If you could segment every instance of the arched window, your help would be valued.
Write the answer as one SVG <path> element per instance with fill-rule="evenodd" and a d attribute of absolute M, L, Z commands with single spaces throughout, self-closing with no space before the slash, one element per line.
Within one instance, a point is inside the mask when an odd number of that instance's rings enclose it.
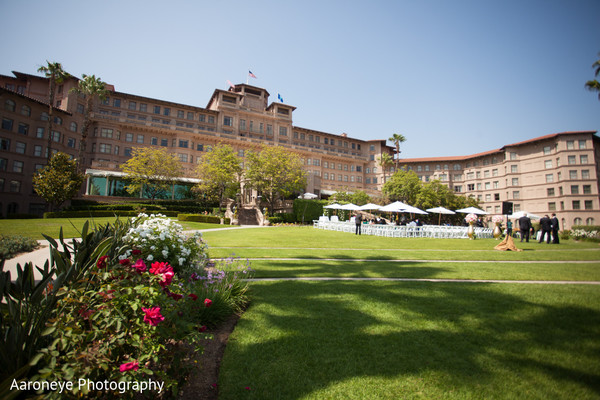
<path fill-rule="evenodd" d="M 70 130 L 74 132 L 77 132 L 77 123 L 73 122 L 71 122 L 70 125 Z"/>
<path fill-rule="evenodd" d="M 12 100 L 11 99 L 7 99 L 5 102 L 5 107 L 4 105 L 5 110 L 9 111 L 14 112 L 16 107 L 16 103 Z"/>
<path fill-rule="evenodd" d="M 55 116 L 54 119 L 54 123 L 56 123 L 58 125 L 62 125 L 62 118 L 61 118 L 57 116 Z"/>
<path fill-rule="evenodd" d="M 46 112 L 42 112 L 40 118 L 43 121 L 48 121 L 49 119 L 48 113 Z"/>
<path fill-rule="evenodd" d="M 29 106 L 25 105 L 23 105 L 21 109 L 21 114 L 29 117 L 31 114 L 31 108 Z"/>
<path fill-rule="evenodd" d="M 582 219 L 578 217 L 574 219 L 574 225 L 582 225 Z"/>
<path fill-rule="evenodd" d="M 589 225 L 594 225 L 594 218 L 590 217 L 586 219 L 586 225 L 591 226 Z"/>

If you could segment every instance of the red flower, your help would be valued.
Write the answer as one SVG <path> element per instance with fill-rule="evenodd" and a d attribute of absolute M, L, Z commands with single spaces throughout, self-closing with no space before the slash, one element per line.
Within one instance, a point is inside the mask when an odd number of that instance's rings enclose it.
<path fill-rule="evenodd" d="M 137 249 L 133 249 L 132 252 L 133 255 L 139 255 L 143 252 L 141 250 Z"/>
<path fill-rule="evenodd" d="M 156 326 L 165 319 L 164 316 L 161 315 L 160 311 L 160 307 L 153 307 L 151 308 L 142 308 L 142 311 L 146 312 L 143 321 L 148 323 L 148 324 L 152 326 Z"/>
<path fill-rule="evenodd" d="M 147 268 L 146 264 L 144 263 L 143 259 L 138 259 L 134 265 L 133 266 L 134 269 L 139 273 L 145 272 Z"/>
<path fill-rule="evenodd" d="M 177 301 L 184 297 L 182 296 L 184 295 L 175 293 L 168 291 L 167 291 L 167 295 Z"/>
<path fill-rule="evenodd" d="M 198 296 L 192 293 L 193 294 L 189 294 L 188 297 L 192 298 L 193 301 L 196 301 L 198 298 Z"/>
<path fill-rule="evenodd" d="M 205 308 L 206 306 L 207 308 L 211 306 L 212 304 L 212 300 L 211 300 L 207 298 L 204 301 Z"/>
<path fill-rule="evenodd" d="M 171 284 L 174 273 L 171 266 L 166 267 L 168 268 L 165 272 L 161 274 L 162 280 L 159 284 L 164 288 Z"/>
<path fill-rule="evenodd" d="M 133 370 L 137 371 L 139 367 L 139 365 L 137 361 L 133 361 L 135 362 L 124 363 L 120 365 L 120 372 L 124 372 L 126 371 Z"/>
<path fill-rule="evenodd" d="M 126 258 L 127 259 L 123 259 L 119 261 L 120 264 L 124 266 L 126 266 L 130 264 L 130 260 Z"/>
<path fill-rule="evenodd" d="M 149 272 L 155 275 L 162 274 L 164 271 L 169 265 L 167 262 L 155 262 L 151 264 L 151 267 Z"/>
<path fill-rule="evenodd" d="M 100 257 L 97 261 L 97 268 L 101 269 L 107 267 L 108 257 L 107 255 Z"/>
<path fill-rule="evenodd" d="M 89 318 L 95 311 L 91 309 L 87 309 L 83 307 L 78 310 L 79 315 L 83 317 L 85 320 L 89 319 Z"/>
<path fill-rule="evenodd" d="M 198 328 L 199 332 L 204 332 L 208 329 L 207 328 L 204 324 L 203 326 L 201 326 Z"/>

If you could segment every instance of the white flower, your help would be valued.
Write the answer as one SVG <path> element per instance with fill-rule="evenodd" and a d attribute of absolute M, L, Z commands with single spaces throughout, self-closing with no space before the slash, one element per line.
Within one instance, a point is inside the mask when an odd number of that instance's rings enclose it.
<path fill-rule="evenodd" d="M 168 256 L 168 252 L 167 250 L 163 250 L 162 253 L 165 258 Z"/>
<path fill-rule="evenodd" d="M 183 265 L 185 261 L 185 259 L 180 257 L 178 260 L 180 265 Z"/>
<path fill-rule="evenodd" d="M 152 254 L 149 254 L 146 259 L 148 261 L 152 261 L 154 258 Z"/>

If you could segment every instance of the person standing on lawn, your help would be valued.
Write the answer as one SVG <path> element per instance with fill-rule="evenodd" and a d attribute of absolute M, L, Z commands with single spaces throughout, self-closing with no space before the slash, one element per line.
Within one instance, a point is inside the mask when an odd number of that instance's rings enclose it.
<path fill-rule="evenodd" d="M 356 228 L 355 235 L 361 235 L 361 232 L 362 218 L 361 214 L 357 212 L 355 215 L 355 220 Z"/>
<path fill-rule="evenodd" d="M 559 233 L 558 235 L 559 227 L 559 222 L 557 218 L 555 213 L 552 213 L 552 218 L 550 219 L 551 223 L 551 228 L 552 234 L 553 244 L 559 244 Z"/>
<path fill-rule="evenodd" d="M 545 216 L 540 219 L 540 225 L 541 235 L 539 241 L 540 244 L 544 241 L 544 237 L 547 236 L 546 243 L 549 244 L 551 239 L 551 232 L 552 228 L 551 221 L 548 215 L 543 215 Z"/>
<path fill-rule="evenodd" d="M 527 242 L 529 242 L 529 238 L 530 232 L 532 228 L 531 220 L 527 215 L 525 212 L 524 215 L 518 219 L 521 238 L 520 242 L 521 241 L 522 243 L 524 238 Z"/>

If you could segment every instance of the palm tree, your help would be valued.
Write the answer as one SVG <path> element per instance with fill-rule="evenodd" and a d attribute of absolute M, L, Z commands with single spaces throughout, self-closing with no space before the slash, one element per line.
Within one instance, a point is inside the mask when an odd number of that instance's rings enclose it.
<path fill-rule="evenodd" d="M 406 138 L 401 134 L 394 133 L 388 140 L 394 143 L 396 148 L 396 153 L 395 157 L 396 157 L 395 161 L 396 165 L 395 169 L 396 171 L 398 170 L 399 158 L 400 151 L 399 146 L 400 148 L 400 143 L 406 142 Z"/>
<path fill-rule="evenodd" d="M 597 81 L 599 80 L 593 79 L 595 80 L 590 80 L 586 82 L 585 87 L 589 90 L 593 92 L 598 92 L 598 96 L 600 100 L 600 82 Z M 600 59 L 593 63 L 592 67 L 595 68 L 595 75 L 597 78 L 600 74 Z M 600 58 L 600 54 L 599 52 L 599 56 Z"/>
<path fill-rule="evenodd" d="M 79 149 L 78 154 L 78 164 L 80 172 L 85 164 L 84 154 L 86 146 L 86 142 L 89 129 L 92 123 L 90 116 L 93 108 L 93 102 L 96 97 L 103 101 L 107 97 L 108 91 L 105 86 L 107 85 L 98 77 L 97 79 L 94 75 L 90 76 L 83 74 L 82 79 L 78 81 L 78 86 L 72 89 L 70 91 L 84 96 L 86 100 L 84 112 L 84 120 L 82 129 Z"/>
<path fill-rule="evenodd" d="M 386 179 L 386 170 L 392 163 L 393 165 L 393 159 L 391 155 L 387 153 L 382 153 L 379 158 L 378 163 L 378 165 L 382 167 L 383 173 L 383 182 L 385 185 Z"/>
<path fill-rule="evenodd" d="M 55 95 L 56 84 L 59 84 L 63 82 L 65 78 L 69 77 L 70 75 L 64 71 L 61 64 L 57 62 L 52 63 L 46 60 L 47 65 L 38 68 L 38 72 L 43 73 L 49 80 L 49 109 L 47 125 L 48 136 L 47 153 L 47 159 L 48 163 L 52 156 L 52 152 L 51 150 L 53 137 L 52 132 L 53 114 Z"/>

